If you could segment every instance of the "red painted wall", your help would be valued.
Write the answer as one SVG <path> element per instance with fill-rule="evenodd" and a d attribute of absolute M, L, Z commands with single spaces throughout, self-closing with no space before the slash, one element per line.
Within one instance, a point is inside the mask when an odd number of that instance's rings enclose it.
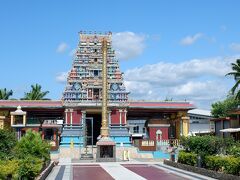
<path fill-rule="evenodd" d="M 74 124 L 80 124 L 81 122 L 81 117 L 82 115 L 80 109 L 79 111 L 75 110 L 74 110 L 72 114 L 72 119 L 73 117 L 72 122 Z"/>
<path fill-rule="evenodd" d="M 120 124 L 120 114 L 118 110 L 112 110 L 111 115 L 111 124 L 116 124 L 114 125 L 119 124 Z"/>
<path fill-rule="evenodd" d="M 70 117 L 70 112 L 67 112 L 67 119 L 66 124 L 70 124 L 70 120 L 71 116 Z"/>
<path fill-rule="evenodd" d="M 149 127 L 149 138 L 152 140 L 156 140 L 156 132 L 157 130 L 161 130 L 162 132 L 162 140 L 167 140 L 168 138 L 168 127 Z"/>

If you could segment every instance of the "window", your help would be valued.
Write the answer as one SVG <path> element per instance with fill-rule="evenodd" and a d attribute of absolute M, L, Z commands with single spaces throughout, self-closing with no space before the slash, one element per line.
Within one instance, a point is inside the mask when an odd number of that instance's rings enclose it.
<path fill-rule="evenodd" d="M 139 133 L 139 126 L 135 126 L 134 128 L 133 126 L 133 133 Z"/>
<path fill-rule="evenodd" d="M 98 77 L 99 75 L 99 71 L 98 70 L 94 70 L 94 77 Z"/>
<path fill-rule="evenodd" d="M 47 140 L 53 140 L 53 136 L 54 134 L 53 129 L 47 129 L 46 128 L 45 133 L 44 139 Z"/>
<path fill-rule="evenodd" d="M 97 62 L 97 58 L 94 58 L 94 62 Z"/>
<path fill-rule="evenodd" d="M 147 133 L 146 132 L 146 128 L 144 126 L 142 130 L 143 134 Z"/>

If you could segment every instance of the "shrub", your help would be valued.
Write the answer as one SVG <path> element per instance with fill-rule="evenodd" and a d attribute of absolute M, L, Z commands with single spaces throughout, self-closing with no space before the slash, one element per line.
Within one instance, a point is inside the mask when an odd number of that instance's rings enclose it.
<path fill-rule="evenodd" d="M 27 155 L 24 159 L 19 160 L 19 167 L 18 172 L 19 176 L 23 179 L 34 179 L 40 172 L 43 166 L 43 161 L 41 159 L 31 156 Z"/>
<path fill-rule="evenodd" d="M 240 159 L 240 145 L 239 144 L 235 144 L 237 145 L 232 146 L 228 149 L 228 153 L 229 155 L 233 155 L 235 157 L 239 157 Z"/>
<path fill-rule="evenodd" d="M 5 160 L 10 159 L 13 157 L 13 150 L 17 142 L 16 136 L 15 133 L 9 130 L 6 130 L 0 129 L 0 160 L 4 160 L 5 158 Z"/>
<path fill-rule="evenodd" d="M 224 158 L 221 156 L 206 156 L 205 159 L 206 168 L 212 170 L 216 171 L 223 172 L 223 168 L 225 163 L 225 158 Z"/>
<path fill-rule="evenodd" d="M 0 161 L 0 179 L 8 179 L 6 178 L 18 179 L 18 172 L 17 174 L 18 170 L 18 161 L 16 160 L 3 160 L 5 161 Z"/>
<path fill-rule="evenodd" d="M 41 159 L 45 162 L 49 161 L 50 157 L 50 145 L 42 140 L 40 134 L 37 132 L 33 132 L 35 131 L 28 130 L 25 136 L 23 136 L 17 144 L 16 149 L 15 147 L 16 154 L 19 159 L 23 159 L 27 156 L 32 156 Z"/>
<path fill-rule="evenodd" d="M 206 168 L 209 169 L 214 170 L 219 172 L 223 172 L 228 174 L 239 175 L 240 169 L 240 158 L 238 158 L 231 156 L 206 156 L 205 158 Z"/>
<path fill-rule="evenodd" d="M 213 155 L 219 153 L 225 153 L 226 149 L 231 145 L 233 144 L 233 140 L 231 138 L 225 139 L 213 136 L 212 136 L 206 135 L 208 136 L 191 136 L 186 138 L 182 138 L 181 141 L 181 143 L 184 148 L 187 152 L 193 152 L 200 155 L 204 157 L 204 156 L 209 155 Z"/>
<path fill-rule="evenodd" d="M 233 156 L 230 156 L 226 157 L 226 161 L 225 159 L 226 164 L 224 164 L 224 172 L 230 174 L 236 175 L 240 175 L 240 158 L 232 157 Z"/>
<path fill-rule="evenodd" d="M 197 154 L 189 152 L 181 151 L 179 151 L 178 158 L 178 162 L 183 164 L 192 165 L 190 166 L 195 166 L 197 162 Z"/>

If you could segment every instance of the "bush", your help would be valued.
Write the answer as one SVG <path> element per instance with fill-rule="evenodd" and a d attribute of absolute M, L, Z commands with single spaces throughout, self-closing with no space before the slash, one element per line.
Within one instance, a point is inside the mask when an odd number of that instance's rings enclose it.
<path fill-rule="evenodd" d="M 13 150 L 16 145 L 17 141 L 15 133 L 9 130 L 1 129 L 0 130 L 0 160 L 4 160 L 5 158 L 5 160 L 10 159 L 14 156 L 13 154 Z"/>
<path fill-rule="evenodd" d="M 206 156 L 205 159 L 206 168 L 212 170 L 220 172 L 223 172 L 223 168 L 225 163 L 225 158 L 224 158 L 221 156 Z"/>
<path fill-rule="evenodd" d="M 184 137 L 181 139 L 181 143 L 184 148 L 187 152 L 193 152 L 203 157 L 207 155 L 212 155 L 220 153 L 225 153 L 227 148 L 233 144 L 233 139 L 230 138 L 226 139 L 221 138 L 207 135 L 208 136 L 192 136 L 185 138 Z"/>
<path fill-rule="evenodd" d="M 25 158 L 20 160 L 19 162 L 19 166 L 18 173 L 21 178 L 24 179 L 28 180 L 29 179 L 34 179 L 40 172 L 43 166 L 43 163 L 42 159 L 37 158 L 32 156 L 26 156 Z"/>
<path fill-rule="evenodd" d="M 183 164 L 192 165 L 190 166 L 195 166 L 197 162 L 197 154 L 189 152 L 181 151 L 179 151 L 178 158 L 178 162 Z"/>
<path fill-rule="evenodd" d="M 239 157 L 240 159 L 240 145 L 239 144 L 235 144 L 237 145 L 232 146 L 228 149 L 228 153 L 229 155 L 233 155 L 235 157 Z"/>
<path fill-rule="evenodd" d="M 17 158 L 21 159 L 25 159 L 26 156 L 32 156 L 43 160 L 43 162 L 46 162 L 50 160 L 50 145 L 42 140 L 40 134 L 37 132 L 33 132 L 35 131 L 28 130 L 25 136 L 23 136 L 17 144 L 16 148 L 15 149 L 17 157 Z"/>
<path fill-rule="evenodd" d="M 206 168 L 209 169 L 214 170 L 219 172 L 223 172 L 228 174 L 239 175 L 240 169 L 240 158 L 238 158 L 231 156 L 206 156 L 205 158 Z"/>
<path fill-rule="evenodd" d="M 8 179 L 6 178 L 18 179 L 18 161 L 16 160 L 7 160 L 3 161 L 0 161 L 0 179 Z"/>

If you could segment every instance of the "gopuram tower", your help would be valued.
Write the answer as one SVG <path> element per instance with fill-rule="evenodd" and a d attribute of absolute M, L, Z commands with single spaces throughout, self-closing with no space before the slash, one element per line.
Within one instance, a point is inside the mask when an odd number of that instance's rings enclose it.
<path fill-rule="evenodd" d="M 109 137 L 115 142 L 117 146 L 121 146 L 130 145 L 129 134 L 126 125 L 126 118 L 128 103 L 128 96 L 129 92 L 127 92 L 124 83 L 122 74 L 119 68 L 119 63 L 115 56 L 115 52 L 112 47 L 112 32 L 102 33 L 81 32 L 79 33 L 80 37 L 80 41 L 77 47 L 76 53 L 73 59 L 72 67 L 68 75 L 66 87 L 62 98 L 65 109 L 65 123 L 63 129 L 60 145 L 63 147 L 83 147 L 89 145 L 96 145 L 96 141 L 100 139 L 102 112 L 102 90 L 103 80 L 102 75 L 103 57 L 102 46 L 103 38 L 106 42 L 107 50 L 106 59 L 107 57 L 107 98 L 108 102 L 107 109 L 107 113 L 109 133 Z"/>

